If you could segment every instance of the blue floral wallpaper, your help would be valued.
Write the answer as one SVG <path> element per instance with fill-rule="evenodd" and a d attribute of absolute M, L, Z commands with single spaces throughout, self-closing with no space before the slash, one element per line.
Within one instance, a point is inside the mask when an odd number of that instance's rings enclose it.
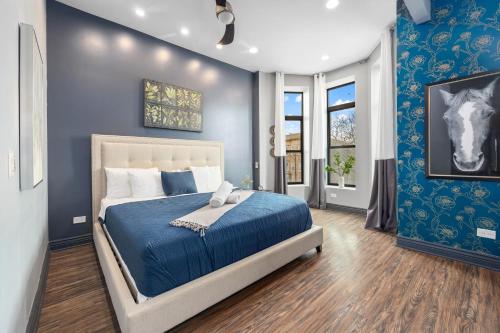
<path fill-rule="evenodd" d="M 399 235 L 406 237 L 438 243 L 452 247 L 500 256 L 500 182 L 465 181 L 426 179 L 424 165 L 425 148 L 424 127 L 424 92 L 426 84 L 447 79 L 466 76 L 471 74 L 500 69 L 500 2 L 496 0 L 432 0 L 433 17 L 432 21 L 419 25 L 413 23 L 402 0 L 398 0 L 397 33 L 397 76 L 398 90 L 397 94 L 398 120 L 398 203 Z M 497 230 L 497 240 L 476 237 L 476 227 Z"/>

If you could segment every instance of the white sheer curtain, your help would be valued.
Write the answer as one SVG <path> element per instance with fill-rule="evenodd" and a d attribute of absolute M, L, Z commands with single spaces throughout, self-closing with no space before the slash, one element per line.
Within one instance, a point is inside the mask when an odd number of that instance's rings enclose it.
<path fill-rule="evenodd" d="M 327 116 L 326 112 L 327 104 L 325 74 L 321 73 L 314 75 L 314 90 L 313 113 L 312 145 L 311 154 L 311 183 L 308 203 L 310 207 L 319 208 L 326 208 L 325 177 L 326 175 L 324 170 L 326 154 L 327 126 Z"/>
<path fill-rule="evenodd" d="M 375 136 L 377 139 L 374 157 L 375 157 L 374 173 L 371 197 L 368 209 L 366 223 L 365 227 L 386 231 L 390 231 L 396 229 L 395 201 L 396 193 L 396 166 L 394 156 L 394 117 L 395 113 L 394 106 L 394 89 L 392 33 L 389 27 L 383 33 L 381 37 L 381 56 L 380 71 L 379 108 L 377 108 L 378 113 L 373 118 L 377 122 L 374 127 L 376 131 Z"/>
<path fill-rule="evenodd" d="M 286 194 L 287 192 L 286 156 L 286 136 L 285 129 L 284 100 L 284 74 L 279 72 L 276 73 L 275 92 L 275 145 L 274 149 L 275 155 L 275 182 L 274 191 L 277 193 Z"/>
<path fill-rule="evenodd" d="M 326 159 L 327 121 L 327 114 L 326 110 L 327 106 L 325 75 L 322 73 L 314 75 L 314 90 L 313 113 L 312 145 L 311 154 L 312 159 Z"/>
<path fill-rule="evenodd" d="M 394 159 L 395 154 L 394 149 L 394 83 L 393 68 L 392 33 L 388 27 L 383 33 L 381 37 L 381 51 L 380 74 L 379 104 L 377 122 L 376 127 L 377 131 L 376 135 L 377 139 L 375 154 L 375 160 L 386 159 Z"/>

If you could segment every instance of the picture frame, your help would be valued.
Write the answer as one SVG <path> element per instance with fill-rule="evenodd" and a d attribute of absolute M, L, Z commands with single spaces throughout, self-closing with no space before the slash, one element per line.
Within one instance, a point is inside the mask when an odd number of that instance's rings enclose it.
<path fill-rule="evenodd" d="M 181 87 L 166 83 L 148 79 L 144 79 L 144 126 L 147 127 L 169 129 L 196 132 L 202 132 L 203 128 L 203 95 L 201 92 L 186 88 Z"/>
<path fill-rule="evenodd" d="M 44 118 L 45 100 L 44 96 L 45 84 L 43 64 L 43 60 L 34 27 L 28 24 L 21 23 L 19 26 L 19 63 L 19 121 L 20 143 L 20 186 L 21 190 L 26 190 L 34 188 L 43 181 L 44 173 Z"/>
<path fill-rule="evenodd" d="M 487 180 L 496 181 L 500 180 L 500 71 L 481 73 L 459 78 L 442 81 L 426 85 L 425 96 L 425 166 L 427 178 L 435 178 L 473 180 Z"/>

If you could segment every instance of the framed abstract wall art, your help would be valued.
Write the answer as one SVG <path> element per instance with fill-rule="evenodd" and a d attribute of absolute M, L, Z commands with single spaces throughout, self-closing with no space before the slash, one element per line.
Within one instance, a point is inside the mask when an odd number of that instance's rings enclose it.
<path fill-rule="evenodd" d="M 39 47 L 36 34 L 33 26 L 26 24 L 20 24 L 20 31 L 19 40 L 20 44 L 19 69 L 19 92 L 20 96 L 19 100 L 20 144 L 20 186 L 21 190 L 31 189 L 35 187 L 43 181 L 44 159 L 44 111 L 45 105 L 44 92 L 45 82 L 42 56 Z"/>
<path fill-rule="evenodd" d="M 426 86 L 426 175 L 430 178 L 452 178 L 476 180 L 500 180 L 500 71 L 477 74 L 462 78 L 439 82 Z"/>
<path fill-rule="evenodd" d="M 150 127 L 190 131 L 201 132 L 203 123 L 202 102 L 202 93 L 197 91 L 161 82 L 144 79 L 144 123 L 145 127 Z"/>

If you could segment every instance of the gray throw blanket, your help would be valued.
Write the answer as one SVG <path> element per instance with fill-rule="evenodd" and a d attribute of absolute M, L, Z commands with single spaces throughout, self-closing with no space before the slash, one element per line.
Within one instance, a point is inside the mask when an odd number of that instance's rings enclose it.
<path fill-rule="evenodd" d="M 236 203 L 227 203 L 220 207 L 214 208 L 209 205 L 207 205 L 201 208 L 182 217 L 178 218 L 170 223 L 170 225 L 178 227 L 183 227 L 194 231 L 199 232 L 201 237 L 205 236 L 205 231 L 221 217 L 227 212 L 251 196 L 255 192 L 251 191 L 240 191 L 240 200 Z"/>

